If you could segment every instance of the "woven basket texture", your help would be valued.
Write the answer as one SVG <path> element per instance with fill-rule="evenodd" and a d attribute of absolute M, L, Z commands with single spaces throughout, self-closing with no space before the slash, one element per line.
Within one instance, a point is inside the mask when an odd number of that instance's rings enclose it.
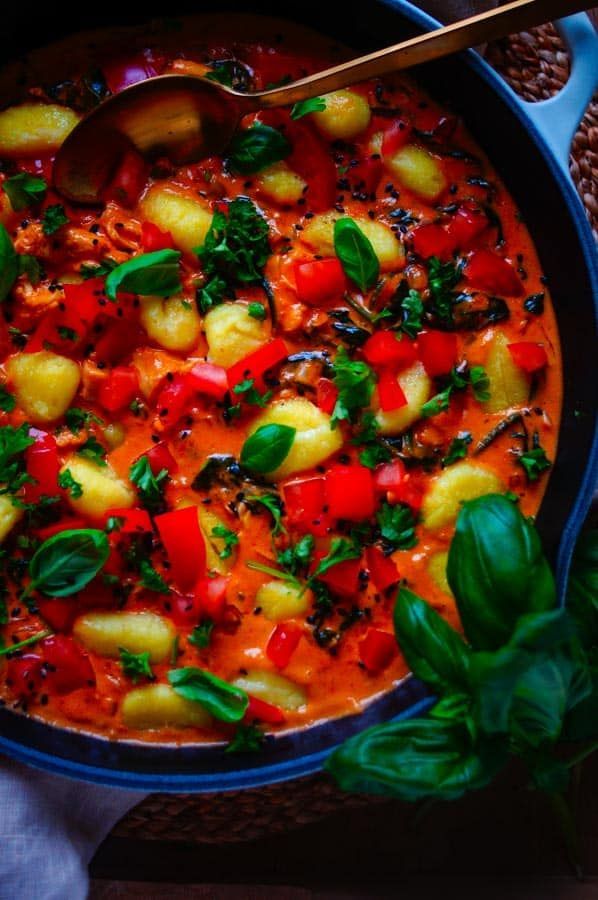
<path fill-rule="evenodd" d="M 152 795 L 130 812 L 116 827 L 113 834 L 120 837 L 140 837 L 146 839 L 220 843 L 250 840 L 298 827 L 323 818 L 341 808 L 356 807 L 385 801 L 340 793 L 326 776 L 316 775 L 289 783 L 244 791 L 205 795 Z M 549 25 L 488 45 L 486 57 L 520 95 L 529 101 L 538 101 L 551 96 L 561 88 L 568 78 L 569 68 L 568 56 L 554 28 Z M 571 170 L 594 232 L 598 236 L 598 95 L 593 98 L 576 135 L 572 149 Z"/>

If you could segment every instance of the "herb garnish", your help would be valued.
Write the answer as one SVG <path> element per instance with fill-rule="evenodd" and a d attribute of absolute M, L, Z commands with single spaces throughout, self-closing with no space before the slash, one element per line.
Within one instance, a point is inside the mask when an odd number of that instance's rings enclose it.
<path fill-rule="evenodd" d="M 68 492 L 72 499 L 79 499 L 83 494 L 83 489 L 81 484 L 73 476 L 69 468 L 66 468 L 59 473 L 58 482 L 59 487 Z"/>
<path fill-rule="evenodd" d="M 237 722 L 244 717 L 249 701 L 246 692 L 232 685 L 207 671 L 194 667 L 185 667 L 169 671 L 168 676 L 169 681 L 176 693 L 188 700 L 197 702 L 216 718 L 226 722 Z"/>
<path fill-rule="evenodd" d="M 0 427 L 0 484 L 4 486 L 0 488 L 0 494 L 15 493 L 25 484 L 32 480 L 25 470 L 25 464 L 23 456 L 23 452 L 34 443 L 34 439 L 29 435 L 29 426 L 26 422 L 17 428 L 9 425 Z"/>
<path fill-rule="evenodd" d="M 149 459 L 144 455 L 131 465 L 129 475 L 131 482 L 136 485 L 142 505 L 154 515 L 162 511 L 164 507 L 164 489 L 169 477 L 168 470 L 162 469 L 155 477 L 152 471 Z"/>
<path fill-rule="evenodd" d="M 523 467 L 528 481 L 531 482 L 537 481 L 542 473 L 550 468 L 552 463 L 548 458 L 544 449 L 541 445 L 538 433 L 535 431 L 532 439 L 532 448 L 524 451 L 517 455 L 517 463 Z"/>
<path fill-rule="evenodd" d="M 376 283 L 379 273 L 379 262 L 371 242 L 353 219 L 345 217 L 336 220 L 334 226 L 334 244 L 335 252 L 341 263 L 345 273 L 359 288 L 363 293 Z"/>
<path fill-rule="evenodd" d="M 354 361 L 349 357 L 345 348 L 340 346 L 332 366 L 334 383 L 339 393 L 332 415 L 331 426 L 334 427 L 340 420 L 354 421 L 358 411 L 369 404 L 376 382 L 373 370 L 364 361 Z"/>
<path fill-rule="evenodd" d="M 158 573 L 147 558 L 141 558 L 139 562 L 139 566 L 140 582 L 141 586 L 149 590 L 157 593 L 170 594 L 170 588 L 160 573 Z"/>
<path fill-rule="evenodd" d="M 64 207 L 60 204 L 55 204 L 47 207 L 44 212 L 42 219 L 42 230 L 44 234 L 49 236 L 57 232 L 63 226 L 69 222 L 65 212 Z"/>
<path fill-rule="evenodd" d="M 106 533 L 97 529 L 76 529 L 63 531 L 47 539 L 38 549 L 30 560 L 28 569 L 31 580 L 23 596 L 28 596 L 35 590 L 54 597 L 65 597 L 76 593 L 86 586 L 98 573 L 108 559 L 109 545 Z"/>
<path fill-rule="evenodd" d="M 242 174 L 253 174 L 285 158 L 291 151 L 291 147 L 286 137 L 279 130 L 258 122 L 246 129 L 238 131 L 230 142 L 227 159 L 232 169 Z"/>
<path fill-rule="evenodd" d="M 188 638 L 189 643 L 201 649 L 205 649 L 210 645 L 212 633 L 214 627 L 214 623 L 211 619 L 206 619 L 194 628 L 192 633 Z"/>
<path fill-rule="evenodd" d="M 8 178 L 4 182 L 2 186 L 10 201 L 13 211 L 20 211 L 30 206 L 43 200 L 47 189 L 47 185 L 44 179 L 41 177 L 22 172 Z"/>
<path fill-rule="evenodd" d="M 273 423 L 260 427 L 246 439 L 241 451 L 240 460 L 241 465 L 250 470 L 262 474 L 267 474 L 278 468 L 289 454 L 296 434 L 296 428 L 285 425 Z"/>
<path fill-rule="evenodd" d="M 410 507 L 405 504 L 389 504 L 384 500 L 377 513 L 376 517 L 381 536 L 386 545 L 394 550 L 403 550 L 410 549 L 418 543 L 415 533 L 416 520 Z"/>
<path fill-rule="evenodd" d="M 107 451 L 94 436 L 90 436 L 87 440 L 77 451 L 77 455 L 89 459 L 99 466 L 106 466 L 107 464 L 105 457 Z"/>
<path fill-rule="evenodd" d="M 124 648 L 119 648 L 119 653 L 122 669 L 124 674 L 131 679 L 134 684 L 137 684 L 141 678 L 147 678 L 153 681 L 155 677 L 150 664 L 150 651 L 138 653 L 130 652 Z"/>
<path fill-rule="evenodd" d="M 237 534 L 223 525 L 220 524 L 213 527 L 211 531 L 211 535 L 216 538 L 223 540 L 224 544 L 223 548 L 218 554 L 221 559 L 226 559 L 232 556 L 233 550 L 239 543 L 239 538 Z"/>
<path fill-rule="evenodd" d="M 0 224 L 0 303 L 6 298 L 14 283 L 18 275 L 19 270 L 18 257 L 9 234 L 4 225 Z"/>
<path fill-rule="evenodd" d="M 136 294 L 166 297 L 175 294 L 181 290 L 179 263 L 181 252 L 170 249 L 164 249 L 149 253 L 138 255 L 117 266 L 108 274 L 105 284 L 106 296 L 111 300 L 116 301 L 118 291 L 129 292 Z"/>
<path fill-rule="evenodd" d="M 299 101 L 292 106 L 290 114 L 291 119 L 296 120 L 310 113 L 324 111 L 326 108 L 326 99 L 323 97 L 314 97 L 301 101 Z"/>
<path fill-rule="evenodd" d="M 462 432 L 453 438 L 448 448 L 447 453 L 441 460 L 441 467 L 445 468 L 466 457 L 468 445 L 472 443 L 472 436 L 470 432 Z"/>
<path fill-rule="evenodd" d="M 234 736 L 225 749 L 226 753 L 247 753 L 258 752 L 261 750 L 265 740 L 265 735 L 256 725 L 252 724 L 247 725 L 243 724 L 237 726 Z"/>

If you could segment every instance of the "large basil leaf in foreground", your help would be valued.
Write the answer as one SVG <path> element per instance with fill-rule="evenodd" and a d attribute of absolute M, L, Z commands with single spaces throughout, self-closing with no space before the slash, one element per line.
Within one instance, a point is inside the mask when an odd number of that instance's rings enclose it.
<path fill-rule="evenodd" d="M 546 611 L 555 607 L 556 592 L 552 573 L 543 552 L 539 537 L 533 525 L 523 516 L 516 505 L 507 497 L 492 494 L 464 503 L 458 517 L 455 534 L 450 547 L 447 571 L 449 583 L 455 596 L 465 634 L 474 649 L 493 650 L 509 641 L 519 617 L 528 613 Z"/>

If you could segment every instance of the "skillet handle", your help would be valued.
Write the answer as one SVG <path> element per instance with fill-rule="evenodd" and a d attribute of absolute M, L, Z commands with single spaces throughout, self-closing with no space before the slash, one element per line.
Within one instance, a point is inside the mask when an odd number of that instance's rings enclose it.
<path fill-rule="evenodd" d="M 526 113 L 552 151 L 561 169 L 570 181 L 569 160 L 571 145 L 579 124 L 598 84 L 598 34 L 592 22 L 585 12 L 558 20 L 555 24 L 558 31 L 569 51 L 571 62 L 571 71 L 567 83 L 554 97 L 538 102 L 523 101 L 518 98 Z"/>

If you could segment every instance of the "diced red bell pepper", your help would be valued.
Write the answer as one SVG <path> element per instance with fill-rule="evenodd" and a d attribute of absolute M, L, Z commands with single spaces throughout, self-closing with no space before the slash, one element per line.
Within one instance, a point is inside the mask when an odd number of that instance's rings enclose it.
<path fill-rule="evenodd" d="M 540 344 L 532 342 L 516 342 L 507 345 L 508 349 L 515 364 L 520 368 L 529 373 L 537 371 L 545 367 L 548 363 L 548 358 L 544 347 Z"/>
<path fill-rule="evenodd" d="M 389 157 L 393 156 L 403 147 L 407 144 L 412 130 L 411 124 L 406 119 L 396 119 L 384 132 L 381 147 L 381 152 L 383 156 Z"/>
<path fill-rule="evenodd" d="M 128 55 L 126 59 L 112 60 L 102 67 L 106 83 L 111 93 L 116 93 L 131 85 L 155 76 L 159 73 L 154 64 L 146 54 L 140 53 L 132 57 Z"/>
<path fill-rule="evenodd" d="M 249 695 L 249 703 L 243 721 L 246 723 L 251 723 L 257 720 L 267 724 L 276 725 L 283 724 L 286 720 L 283 710 L 276 706 L 259 699 L 253 696 Z"/>
<path fill-rule="evenodd" d="M 373 479 L 371 469 L 358 464 L 343 465 L 337 464 L 331 466 L 326 474 L 325 481 L 325 495 L 329 513 L 332 518 L 353 521 L 361 521 L 372 516 L 375 510 L 375 499 Z"/>
<path fill-rule="evenodd" d="M 388 370 L 383 370 L 380 374 L 378 380 L 378 396 L 381 410 L 384 412 L 391 412 L 406 406 L 408 402 L 404 392 L 398 381 L 396 373 Z"/>
<path fill-rule="evenodd" d="M 74 598 L 41 598 L 36 602 L 41 616 L 55 632 L 66 632 L 70 630 L 75 620 L 80 613 L 80 608 Z"/>
<path fill-rule="evenodd" d="M 466 203 L 458 208 L 448 225 L 447 230 L 454 242 L 454 246 L 464 250 L 468 249 L 472 242 L 488 227 L 489 223 L 488 219 L 484 212 L 472 204 Z"/>
<path fill-rule="evenodd" d="M 340 299 L 347 287 L 347 280 L 339 259 L 333 258 L 297 263 L 294 268 L 294 273 L 298 299 L 308 304 L 316 306 L 329 299 Z"/>
<path fill-rule="evenodd" d="M 360 575 L 362 568 L 362 562 L 361 558 L 356 558 L 343 561 L 331 567 L 317 578 L 326 585 L 335 593 L 341 596 L 352 596 L 358 592 L 361 586 Z M 321 551 L 317 551 L 314 555 L 311 572 L 315 571 L 317 565 L 326 554 Z"/>
<path fill-rule="evenodd" d="M 84 517 L 74 516 L 67 516 L 59 521 L 50 525 L 35 530 L 34 533 L 36 537 L 43 541 L 65 530 L 75 530 L 87 527 L 89 523 Z"/>
<path fill-rule="evenodd" d="M 377 466 L 374 472 L 374 485 L 376 490 L 383 494 L 397 491 L 405 478 L 405 465 L 401 460 L 396 459 L 391 462 Z"/>
<path fill-rule="evenodd" d="M 177 372 L 170 380 L 166 379 L 160 389 L 155 403 L 158 416 L 164 429 L 173 428 L 188 410 L 194 387 L 186 375 Z"/>
<path fill-rule="evenodd" d="M 316 401 L 319 408 L 328 415 L 331 415 L 335 407 L 339 393 L 338 389 L 331 379 L 323 378 L 319 378 L 316 388 Z"/>
<path fill-rule="evenodd" d="M 250 379 L 256 381 L 262 377 L 264 373 L 288 357 L 288 351 L 286 345 L 282 339 L 276 338 L 249 354 L 229 368 L 227 371 L 228 385 L 232 389 L 243 380 Z"/>
<path fill-rule="evenodd" d="M 325 492 L 325 477 L 313 477 L 294 480 L 286 483 L 282 488 L 286 513 L 290 525 L 301 531 L 308 532 L 316 536 L 322 536 L 326 534 L 330 526 L 330 519 L 324 509 L 326 503 Z"/>
<path fill-rule="evenodd" d="M 135 349 L 146 335 L 142 330 L 129 319 L 125 328 L 120 321 L 112 321 L 106 320 L 103 332 L 94 342 L 93 354 L 96 362 L 111 365 L 118 363 Z M 120 308 L 117 306 L 111 306 L 110 310 Z"/>
<path fill-rule="evenodd" d="M 468 260 L 463 273 L 466 280 L 473 288 L 502 296 L 520 296 L 523 292 L 523 286 L 515 269 L 510 262 L 490 250 L 484 249 L 474 250 Z"/>
<path fill-rule="evenodd" d="M 229 386 L 226 369 L 208 362 L 198 362 L 191 370 L 188 376 L 194 390 L 206 396 L 213 398 L 218 401 L 222 401 L 229 389 Z"/>
<path fill-rule="evenodd" d="M 303 632 L 300 626 L 291 623 L 281 623 L 276 626 L 269 639 L 266 648 L 266 655 L 275 666 L 280 669 L 284 669 L 289 663 L 300 641 Z"/>
<path fill-rule="evenodd" d="M 106 522 L 111 518 L 117 518 L 123 521 L 118 530 L 120 534 L 128 534 L 151 533 L 153 529 L 149 513 L 144 509 L 132 507 L 134 508 L 110 508 L 105 515 Z"/>
<path fill-rule="evenodd" d="M 87 654 L 72 638 L 61 634 L 56 634 L 43 639 L 38 645 L 43 657 L 47 670 L 45 682 L 52 693 L 65 694 L 84 687 L 92 687 L 97 683 L 94 670 Z"/>
<path fill-rule="evenodd" d="M 383 592 L 400 581 L 400 575 L 396 564 L 390 557 L 385 555 L 379 547 L 373 545 L 366 548 L 366 562 L 370 575 L 371 580 L 378 592 Z"/>
<path fill-rule="evenodd" d="M 358 192 L 364 192 L 369 195 L 375 192 L 382 176 L 383 165 L 379 155 L 373 155 L 359 161 L 355 166 L 351 165 L 346 175 L 350 182 Z"/>
<path fill-rule="evenodd" d="M 149 168 L 142 156 L 135 149 L 127 149 L 119 161 L 116 171 L 109 183 L 101 192 L 101 198 L 104 202 L 113 201 L 127 208 L 133 207 L 146 184 L 149 172 Z"/>
<path fill-rule="evenodd" d="M 178 469 L 178 465 L 169 448 L 167 442 L 161 441 L 150 448 L 145 455 L 147 456 L 152 473 L 156 476 L 165 469 L 171 474 L 175 473 Z"/>
<path fill-rule="evenodd" d="M 145 252 L 152 252 L 164 249 L 176 249 L 172 235 L 169 231 L 162 231 L 154 223 L 147 221 L 143 221 L 141 227 L 141 243 L 142 247 Z"/>
<path fill-rule="evenodd" d="M 304 60 L 300 56 L 282 52 L 278 49 L 259 44 L 248 45 L 243 55 L 243 60 L 255 71 L 255 75 L 258 80 L 257 89 L 264 89 L 269 85 L 278 84 L 282 81 L 286 82 L 289 77 L 294 80 L 298 79 L 304 72 Z"/>
<path fill-rule="evenodd" d="M 433 223 L 417 226 L 412 233 L 412 242 L 414 252 L 423 259 L 428 259 L 434 256 L 445 262 L 451 258 L 456 246 L 455 238 L 443 226 Z"/>
<path fill-rule="evenodd" d="M 30 429 L 30 435 L 36 441 L 26 449 L 24 456 L 26 468 L 29 475 L 35 479 L 35 483 L 26 484 L 24 490 L 24 500 L 28 503 L 37 503 L 43 495 L 50 496 L 55 496 L 59 493 L 58 478 L 60 467 L 57 444 L 55 436 L 36 429 Z"/>
<path fill-rule="evenodd" d="M 394 490 L 388 492 L 387 499 L 389 503 L 403 503 L 409 506 L 416 512 L 421 508 L 426 487 L 424 483 L 419 476 L 412 472 L 407 472 L 401 484 Z"/>
<path fill-rule="evenodd" d="M 139 392 L 139 379 L 137 369 L 132 366 L 118 366 L 111 370 L 106 380 L 101 383 L 98 392 L 98 403 L 109 412 L 115 412 L 128 407 Z"/>
<path fill-rule="evenodd" d="M 8 660 L 7 667 L 6 682 L 15 696 L 22 699 L 29 698 L 40 691 L 43 683 L 42 676 L 42 657 L 37 654 L 30 653 L 22 656 Z"/>
<path fill-rule="evenodd" d="M 226 616 L 227 607 L 226 602 L 227 592 L 229 579 L 224 576 L 219 575 L 212 577 L 203 577 L 198 580 L 195 591 L 199 604 L 202 615 L 217 623 L 222 622 Z"/>
<path fill-rule="evenodd" d="M 457 336 L 451 333 L 436 331 L 420 332 L 417 340 L 419 357 L 427 373 L 432 377 L 449 373 L 456 362 L 458 350 Z"/>
<path fill-rule="evenodd" d="M 373 674 L 377 674 L 386 669 L 397 655 L 398 651 L 396 641 L 394 635 L 374 628 L 369 628 L 364 639 L 360 643 L 359 648 L 360 658 L 367 671 Z"/>
<path fill-rule="evenodd" d="M 200 528 L 196 506 L 191 506 L 155 516 L 154 521 L 167 554 L 173 579 L 182 592 L 194 588 L 199 578 L 205 573 L 206 565 L 206 552 L 204 536 Z"/>
<path fill-rule="evenodd" d="M 415 342 L 405 337 L 399 338 L 395 332 L 389 331 L 377 331 L 369 337 L 363 345 L 362 352 L 368 362 L 375 366 L 391 366 L 398 370 L 408 367 L 417 360 L 417 347 Z"/>
<path fill-rule="evenodd" d="M 202 611 L 199 599 L 196 593 L 181 593 L 175 590 L 171 590 L 170 594 L 163 602 L 163 606 L 167 615 L 171 618 L 176 625 L 181 625 L 194 626 L 199 623 L 202 615 Z"/>

